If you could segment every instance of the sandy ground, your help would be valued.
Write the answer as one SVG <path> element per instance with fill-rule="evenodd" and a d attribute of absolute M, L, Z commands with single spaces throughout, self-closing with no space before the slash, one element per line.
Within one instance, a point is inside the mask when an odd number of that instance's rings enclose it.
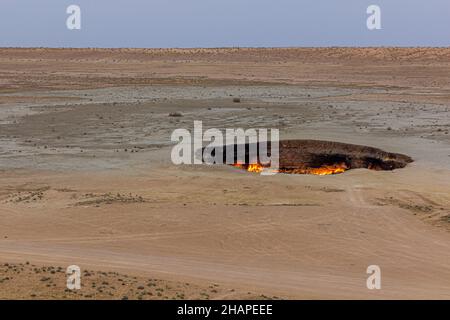
<path fill-rule="evenodd" d="M 450 53 L 450 49 L 329 49 L 214 49 L 172 50 L 0 49 L 0 291 L 0 298 L 135 299 L 232 298 L 343 299 L 450 298 Z M 261 176 L 225 166 L 174 166 L 170 159 L 172 131 L 177 128 L 193 129 L 193 120 L 202 120 L 205 128 L 279 128 L 283 139 L 319 139 L 361 144 L 411 156 L 416 161 L 405 168 L 388 173 L 360 169 L 333 176 L 291 175 Z M 75 293 L 66 291 L 63 270 L 74 263 L 91 276 L 82 277 L 82 290 Z M 380 265 L 382 272 L 382 290 L 366 289 L 367 266 Z M 141 291 L 153 278 L 164 291 L 159 297 L 155 289 Z M 182 117 L 168 117 L 173 112 L 180 112 Z M 131 279 L 125 286 L 118 279 Z"/>

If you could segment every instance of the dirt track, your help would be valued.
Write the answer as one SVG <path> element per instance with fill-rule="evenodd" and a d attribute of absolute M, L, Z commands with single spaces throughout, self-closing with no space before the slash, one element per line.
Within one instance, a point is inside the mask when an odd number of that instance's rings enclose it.
<path fill-rule="evenodd" d="M 76 264 L 85 269 L 120 272 L 139 277 L 153 277 L 174 283 L 190 282 L 196 288 L 184 294 L 196 298 L 196 291 L 215 283 L 233 292 L 231 298 L 246 298 L 249 290 L 256 299 L 261 294 L 286 298 L 450 298 L 450 77 L 450 49 L 348 49 L 132 50 L 96 50 L 0 49 L 0 261 L 62 266 Z M 205 128 L 267 127 L 279 128 L 283 139 L 318 139 L 366 145 L 411 156 L 415 162 L 402 169 L 391 172 L 378 172 L 360 169 L 333 176 L 289 175 L 264 176 L 243 172 L 233 167 L 175 166 L 170 163 L 170 133 L 177 128 L 192 129 L 194 120 L 202 120 Z M 382 291 L 371 291 L 366 288 L 366 267 L 372 264 L 380 265 L 382 272 Z M 9 296 L 29 298 L 32 294 L 23 277 L 14 277 L 20 284 Z M 8 292 L 6 283 L 0 283 L 1 298 L 8 297 Z M 183 117 L 168 117 L 171 112 L 179 112 Z M 233 97 L 239 97 L 242 103 L 233 103 Z M 210 297 L 221 298 L 224 291 Z"/>

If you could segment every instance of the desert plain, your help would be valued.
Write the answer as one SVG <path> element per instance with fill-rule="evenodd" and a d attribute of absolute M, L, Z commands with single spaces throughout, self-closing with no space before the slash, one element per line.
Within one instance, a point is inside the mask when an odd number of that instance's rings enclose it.
<path fill-rule="evenodd" d="M 34 49 L 2 48 L 0 52 L 0 299 L 417 299 L 450 299 L 450 48 L 304 48 L 262 49 L 240 48 L 218 49 Z M 334 175 L 282 174 L 264 176 L 229 166 L 174 165 L 171 160 L 171 133 L 178 128 L 193 129 L 194 121 L 202 121 L 204 128 L 278 128 L 282 139 L 315 139 L 365 145 L 410 156 L 414 162 L 393 171 L 357 169 Z M 77 264 L 82 269 L 81 290 L 67 291 L 65 268 Z M 369 290 L 366 284 L 370 264 L 381 268 L 381 290 Z"/>

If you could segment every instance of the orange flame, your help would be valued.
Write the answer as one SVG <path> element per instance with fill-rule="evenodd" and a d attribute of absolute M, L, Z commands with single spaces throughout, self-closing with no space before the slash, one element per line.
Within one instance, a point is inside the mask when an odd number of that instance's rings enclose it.
<path fill-rule="evenodd" d="M 287 169 L 283 169 L 278 172 L 284 173 L 297 174 L 303 174 L 324 175 L 328 175 L 337 174 L 345 172 L 348 168 L 345 163 L 340 163 L 342 164 L 337 164 L 324 166 L 317 168 L 293 169 L 291 170 Z M 261 173 L 264 168 L 261 164 L 256 163 L 254 164 L 235 164 L 232 166 L 242 169 L 246 170 L 249 172 Z"/>
<path fill-rule="evenodd" d="M 243 164 L 234 164 L 233 166 L 238 168 L 246 170 L 249 172 L 254 172 L 258 173 L 262 172 L 263 168 L 263 166 L 257 163 L 253 164 L 247 164 L 249 165 Z"/>
<path fill-rule="evenodd" d="M 294 169 L 291 173 L 298 174 L 303 174 L 324 175 L 328 175 L 337 174 L 345 172 L 348 168 L 344 163 L 343 165 L 339 165 L 325 166 L 317 168 L 298 169 Z"/>

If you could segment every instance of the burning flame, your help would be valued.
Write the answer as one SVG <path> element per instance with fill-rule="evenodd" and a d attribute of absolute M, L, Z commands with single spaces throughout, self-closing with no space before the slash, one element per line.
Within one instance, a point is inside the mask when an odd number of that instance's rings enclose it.
<path fill-rule="evenodd" d="M 290 170 L 284 169 L 278 171 L 282 173 L 299 174 L 303 174 L 324 175 L 328 175 L 337 174 L 345 172 L 348 168 L 345 163 L 340 163 L 342 164 L 337 164 L 324 166 L 317 168 L 295 169 Z M 250 172 L 260 173 L 265 168 L 261 165 L 257 163 L 255 164 L 235 164 L 232 166 L 242 169 L 246 170 Z"/>
<path fill-rule="evenodd" d="M 294 169 L 291 173 L 298 174 L 305 174 L 324 175 L 328 175 L 337 174 L 345 172 L 348 168 L 345 164 L 335 164 L 337 165 L 332 165 L 324 166 L 317 168 L 298 169 Z"/>
<path fill-rule="evenodd" d="M 249 172 L 253 172 L 258 173 L 262 172 L 262 171 L 264 167 L 261 165 L 257 163 L 255 164 L 247 164 L 249 165 L 243 164 L 234 164 L 233 166 L 238 168 L 246 170 Z"/>

